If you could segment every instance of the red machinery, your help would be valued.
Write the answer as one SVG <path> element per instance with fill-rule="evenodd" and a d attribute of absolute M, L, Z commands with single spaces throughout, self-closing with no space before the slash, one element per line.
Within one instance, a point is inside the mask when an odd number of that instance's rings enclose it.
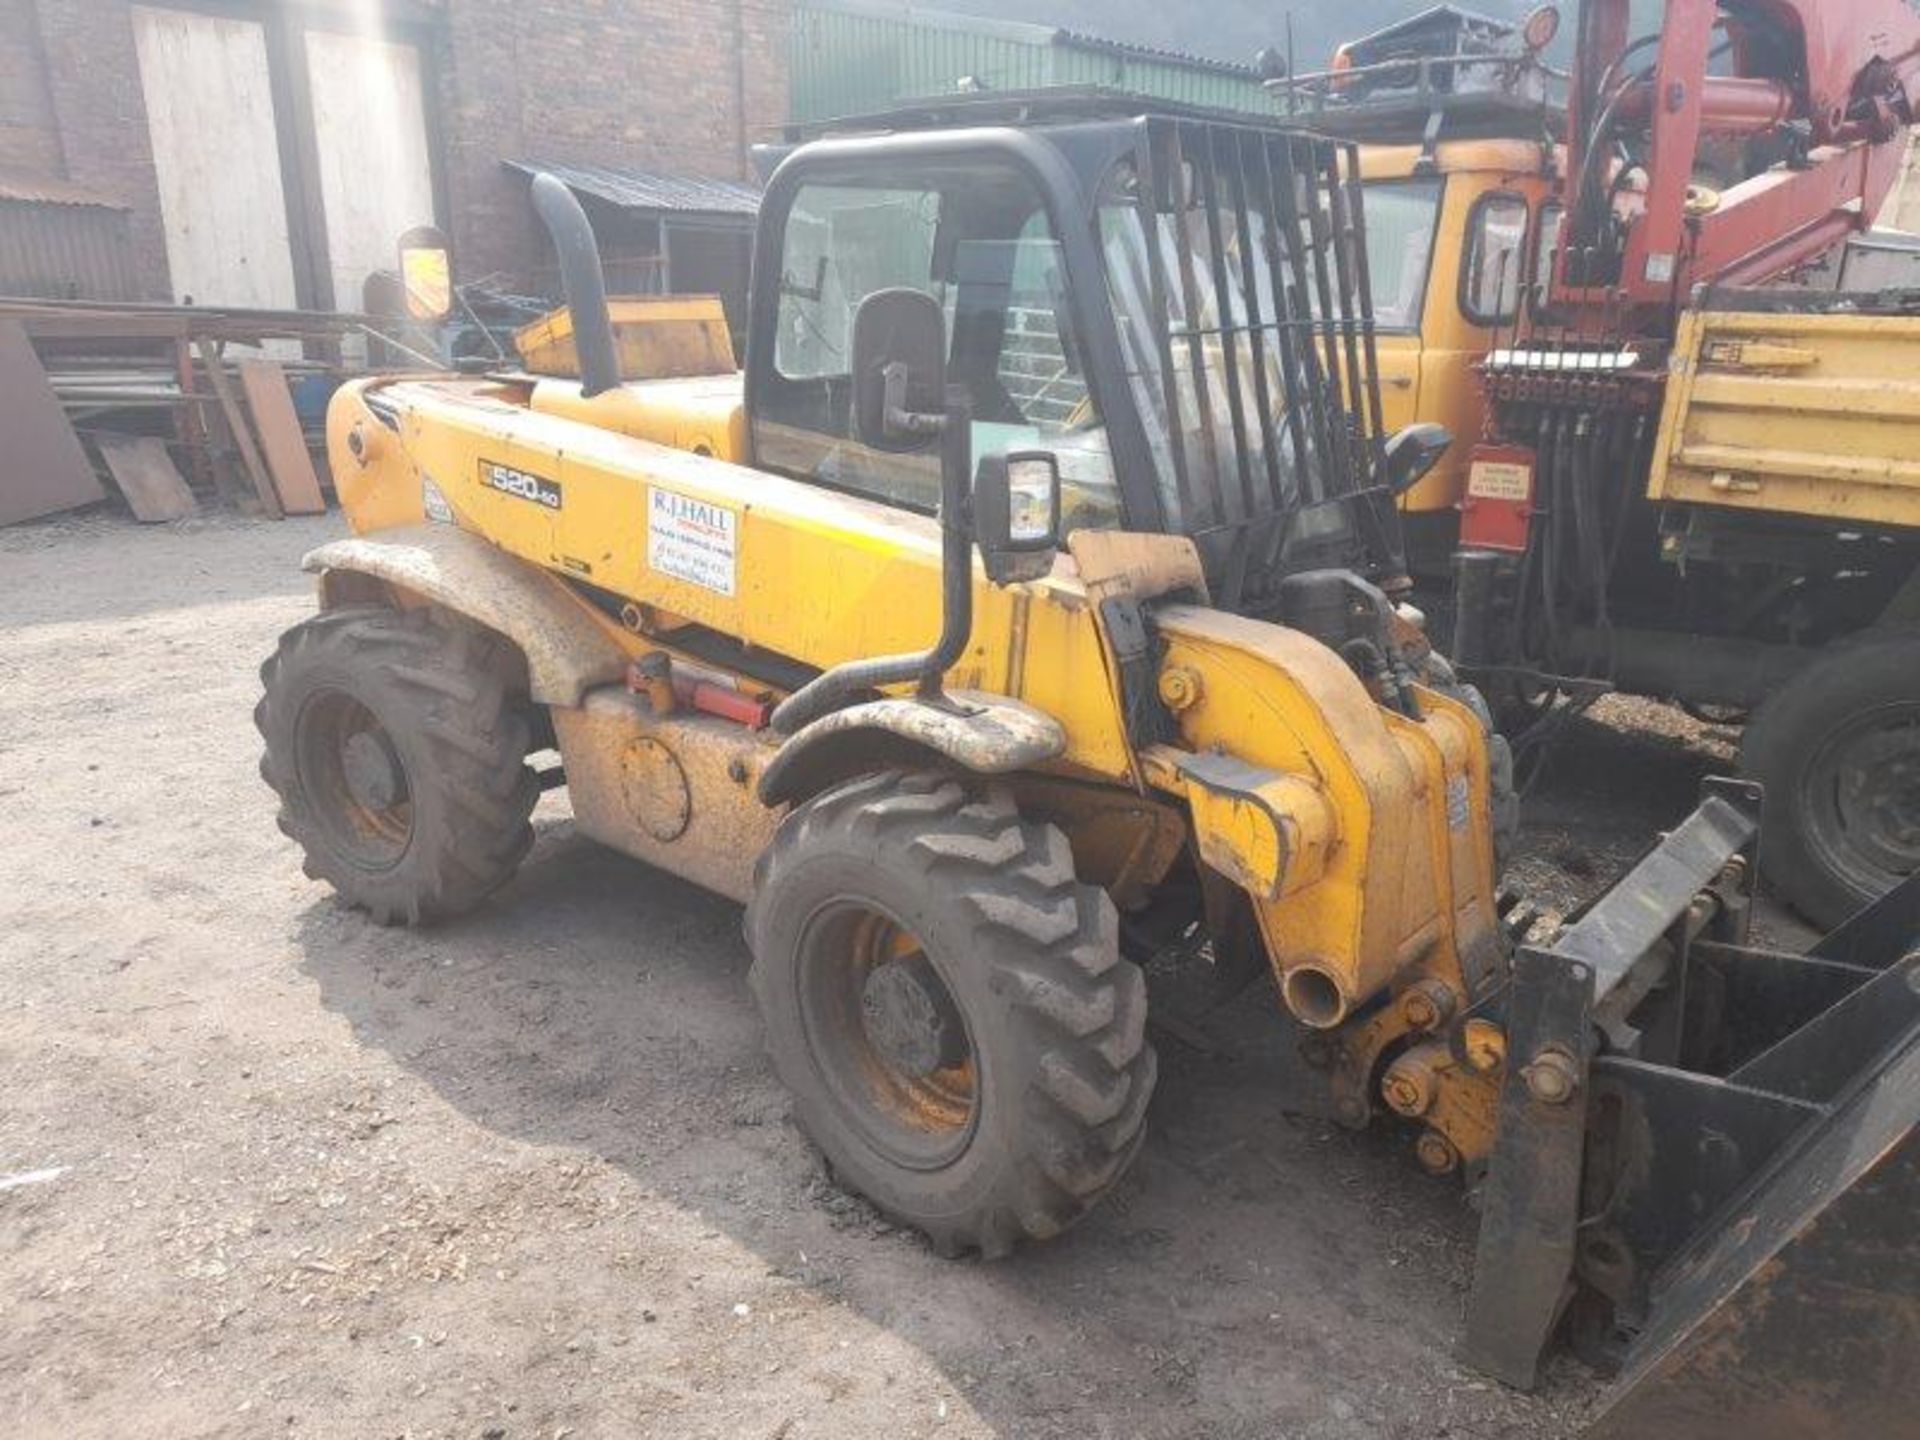
<path fill-rule="evenodd" d="M 1555 478 L 1584 487 L 1567 505 L 1592 499 L 1574 471 L 1581 464 L 1601 474 L 1642 466 L 1664 390 L 1663 342 L 1695 287 L 1768 282 L 1814 261 L 1868 227 L 1897 178 L 1920 99 L 1920 11 L 1907 0 L 1666 0 L 1658 28 L 1630 39 L 1631 0 L 1582 0 L 1566 109 L 1565 215 L 1524 321 L 1531 333 L 1490 356 L 1485 372 L 1497 419 L 1498 441 L 1476 450 L 1459 538 L 1468 552 L 1527 553 L 1531 519 L 1547 505 Z M 1520 647 L 1495 659 L 1551 673 L 1592 671 L 1586 659 L 1561 647 Z M 1468 614 L 1464 651 L 1485 640 Z"/>
<path fill-rule="evenodd" d="M 1659 30 L 1630 41 L 1628 0 L 1584 0 L 1579 13 L 1578 45 L 1568 102 L 1569 207 L 1553 274 L 1555 309 L 1622 316 L 1661 333 L 1694 284 L 1750 284 L 1778 276 L 1867 227 L 1896 177 L 1920 94 L 1920 14 L 1905 0 L 1668 0 Z M 1717 151 L 1742 172 L 1719 193 L 1695 183 L 1701 160 Z"/>
<path fill-rule="evenodd" d="M 1696 287 L 1769 282 L 1819 259 L 1868 226 L 1896 180 L 1920 101 L 1920 10 L 1908 0 L 1665 0 L 1658 27 L 1630 39 L 1631 0 L 1582 0 L 1567 96 L 1563 218 L 1507 346 L 1496 347 L 1483 365 L 1495 430 L 1474 452 L 1458 537 L 1466 574 L 1456 595 L 1455 651 L 1467 666 L 1536 673 L 1549 695 L 1560 676 L 1685 697 L 1686 677 L 1669 674 L 1672 646 L 1649 659 L 1615 631 L 1611 589 L 1634 579 L 1634 553 L 1620 541 L 1632 518 L 1619 498 L 1599 491 L 1614 476 L 1644 477 L 1665 387 L 1665 342 Z M 1671 586 L 1641 572 L 1639 590 L 1660 611 L 1672 608 Z M 1498 556 L 1527 557 L 1503 585 L 1490 572 Z M 1543 548 L 1535 532 L 1558 522 L 1569 532 Z"/>
<path fill-rule="evenodd" d="M 1829 924 L 1915 867 L 1872 848 L 1878 833 L 1858 813 L 1879 800 L 1851 777 L 1860 756 L 1849 716 L 1831 708 L 1833 666 L 1876 664 L 1859 642 L 1898 625 L 1902 644 L 1920 645 L 1902 597 L 1920 594 L 1920 530 L 1851 520 L 1844 493 L 1807 510 L 1653 501 L 1648 492 L 1677 323 L 1684 310 L 1920 312 L 1916 294 L 1829 296 L 1780 286 L 1869 228 L 1897 178 L 1920 107 L 1920 7 L 1903 0 L 1668 0 L 1652 14 L 1626 0 L 1582 0 L 1567 96 L 1559 230 L 1535 238 L 1523 294 L 1510 296 L 1514 335 L 1497 337 L 1481 366 L 1490 420 L 1469 467 L 1454 550 L 1415 558 L 1424 604 L 1450 622 L 1455 661 L 1499 704 L 1523 765 L 1571 709 L 1611 689 L 1671 699 L 1719 719 L 1754 718 L 1742 764 L 1769 785 L 1769 875 L 1803 912 Z M 1920 726 L 1858 742 L 1920 759 Z M 1897 703 L 1920 710 L 1920 687 Z M 1791 745 L 1776 738 L 1794 715 Z"/>

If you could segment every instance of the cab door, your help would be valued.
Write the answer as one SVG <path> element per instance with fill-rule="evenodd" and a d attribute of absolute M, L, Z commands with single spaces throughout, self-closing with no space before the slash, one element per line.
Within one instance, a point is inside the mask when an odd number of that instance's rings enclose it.
<path fill-rule="evenodd" d="M 1388 433 L 1422 418 L 1421 403 L 1424 340 L 1422 321 L 1432 276 L 1437 232 L 1445 185 L 1443 176 L 1368 181 L 1364 194 L 1367 260 L 1376 332 L 1377 359 L 1384 427 Z"/>
<path fill-rule="evenodd" d="M 1420 375 L 1415 387 L 1420 419 L 1442 424 L 1455 436 L 1455 444 L 1401 502 L 1413 530 L 1423 530 L 1422 517 L 1432 517 L 1439 560 L 1446 564 L 1457 507 L 1464 495 L 1470 451 L 1486 427 L 1486 399 L 1477 367 L 1496 344 L 1511 343 L 1528 277 L 1532 200 L 1544 186 L 1541 180 L 1503 170 L 1453 172 L 1439 207 L 1439 225 L 1421 323 Z"/>

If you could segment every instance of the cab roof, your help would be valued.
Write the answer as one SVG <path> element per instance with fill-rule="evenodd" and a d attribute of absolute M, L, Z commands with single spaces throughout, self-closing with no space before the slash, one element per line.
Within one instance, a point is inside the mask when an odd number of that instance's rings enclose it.
<path fill-rule="evenodd" d="M 1017 91 L 990 91 L 927 98 L 880 112 L 786 125 L 783 145 L 756 147 L 763 172 L 795 145 L 822 138 L 895 134 L 987 126 L 1039 129 L 1051 126 L 1162 117 L 1318 136 L 1335 141 L 1359 142 L 1363 176 L 1382 179 L 1405 178 L 1416 174 L 1497 171 L 1515 174 L 1545 174 L 1551 170 L 1555 151 L 1538 105 L 1516 105 L 1485 116 L 1491 133 L 1442 140 L 1432 148 L 1431 163 L 1422 163 L 1427 152 L 1420 143 L 1403 143 L 1405 124 L 1378 127 L 1352 124 L 1367 107 L 1323 110 L 1289 116 L 1204 107 L 1096 85 Z"/>
<path fill-rule="evenodd" d="M 1359 151 L 1362 177 L 1369 180 L 1403 179 L 1426 174 L 1478 173 L 1495 172 L 1511 175 L 1552 175 L 1561 154 L 1560 147 L 1540 139 L 1489 138 L 1442 141 L 1429 150 L 1418 144 L 1361 144 Z"/>
<path fill-rule="evenodd" d="M 1158 116 L 1293 132 L 1311 132 L 1313 127 L 1277 114 L 1199 106 L 1102 86 L 1064 86 L 1016 91 L 984 91 L 924 98 L 884 111 L 819 121 L 791 123 L 783 130 L 788 145 L 831 136 L 867 135 L 982 126 L 1033 128 L 1101 121 L 1123 121 Z"/>

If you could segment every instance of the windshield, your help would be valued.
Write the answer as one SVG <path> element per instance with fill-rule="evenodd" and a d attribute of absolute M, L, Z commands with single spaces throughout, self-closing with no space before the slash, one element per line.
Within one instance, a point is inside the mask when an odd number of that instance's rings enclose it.
<path fill-rule="evenodd" d="M 1188 203 L 1177 213 L 1155 213 L 1151 235 L 1139 203 L 1132 163 L 1125 163 L 1112 174 L 1098 210 L 1101 242 L 1126 374 L 1147 431 L 1171 528 L 1187 531 L 1226 518 L 1245 518 L 1257 507 L 1240 491 L 1232 412 L 1256 417 L 1248 439 L 1265 485 L 1269 428 L 1257 419 L 1263 410 L 1255 381 L 1263 370 L 1266 395 L 1284 394 L 1278 372 L 1280 336 L 1270 326 L 1264 334 L 1260 366 L 1237 345 L 1232 374 L 1228 375 L 1228 329 L 1247 325 L 1241 234 L 1234 224 L 1222 236 L 1222 250 L 1233 262 L 1221 284 L 1213 267 L 1194 264 L 1193 255 L 1208 252 L 1211 239 L 1206 210 Z M 1296 499 L 1298 461 L 1285 434 L 1278 434 L 1274 457 L 1283 506 Z M 1259 265 L 1253 279 L 1262 315 L 1273 315 L 1270 280 Z M 1261 230 L 1254 229 L 1254 247 L 1262 244 Z M 1220 497 L 1225 508 L 1208 503 L 1209 497 Z"/>
<path fill-rule="evenodd" d="M 1322 202 L 1304 176 L 1289 199 L 1284 183 L 1245 179 L 1245 165 L 1218 171 L 1188 156 L 1169 169 L 1179 194 L 1147 220 L 1140 205 L 1134 160 L 1122 161 L 1109 175 L 1098 207 L 1101 240 L 1126 372 L 1148 434 L 1171 526 L 1190 533 L 1229 529 L 1329 497 L 1316 454 L 1353 455 L 1362 444 L 1345 393 L 1360 393 L 1361 348 L 1357 337 L 1351 351 L 1333 337 L 1359 333 L 1340 324 L 1342 285 L 1360 288 L 1355 257 L 1333 234 L 1350 235 L 1326 207 L 1316 217 L 1321 243 L 1308 242 L 1304 206 Z M 1244 183 L 1246 204 L 1231 203 Z"/>
<path fill-rule="evenodd" d="M 1418 331 L 1429 277 L 1442 189 L 1440 178 L 1372 182 L 1366 185 L 1364 193 L 1366 244 L 1372 301 L 1377 326 L 1383 330 Z"/>

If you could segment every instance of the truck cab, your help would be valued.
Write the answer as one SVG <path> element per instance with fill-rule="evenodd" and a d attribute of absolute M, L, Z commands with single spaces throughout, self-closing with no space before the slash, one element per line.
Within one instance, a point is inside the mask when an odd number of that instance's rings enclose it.
<path fill-rule="evenodd" d="M 1434 467 L 1401 498 L 1411 561 L 1417 571 L 1436 563 L 1443 572 L 1454 542 L 1457 507 L 1465 496 L 1469 453 L 1486 426 L 1486 400 L 1475 367 L 1521 320 L 1542 275 L 1541 258 L 1550 254 L 1561 208 L 1554 195 L 1557 147 L 1537 140 L 1489 138 L 1443 141 L 1436 145 L 1369 143 L 1359 149 L 1384 425 L 1389 432 L 1418 421 L 1438 422 L 1456 438 Z"/>

